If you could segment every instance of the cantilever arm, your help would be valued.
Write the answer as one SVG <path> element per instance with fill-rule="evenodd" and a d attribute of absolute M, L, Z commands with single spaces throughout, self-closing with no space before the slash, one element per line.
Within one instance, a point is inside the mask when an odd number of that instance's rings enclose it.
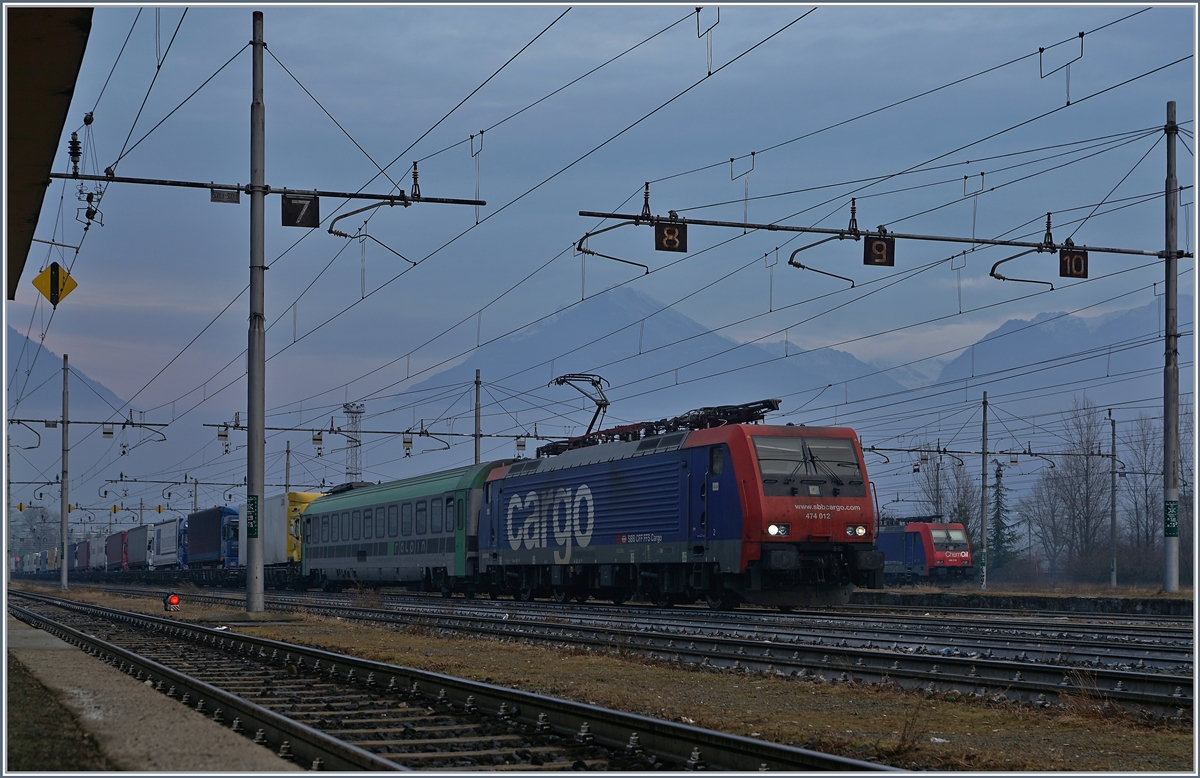
<path fill-rule="evenodd" d="M 832 237 L 804 247 L 795 250 L 788 259 L 788 264 L 791 266 L 830 276 L 850 283 L 851 288 L 855 288 L 855 283 L 852 279 L 848 278 L 804 265 L 795 261 L 796 255 L 806 249 L 835 238 L 839 238 L 842 236 L 832 236 Z"/>
<path fill-rule="evenodd" d="M 996 269 L 1002 264 L 1028 254 L 1035 252 L 1040 252 L 1044 249 L 1040 247 L 1035 249 L 1030 249 L 1001 260 L 994 264 L 989 273 L 990 276 L 1002 281 L 1009 281 L 1030 283 L 1043 284 L 1050 286 L 1051 290 L 1055 290 L 1052 282 L 1037 280 L 1013 278 L 1009 278 L 997 273 Z"/>

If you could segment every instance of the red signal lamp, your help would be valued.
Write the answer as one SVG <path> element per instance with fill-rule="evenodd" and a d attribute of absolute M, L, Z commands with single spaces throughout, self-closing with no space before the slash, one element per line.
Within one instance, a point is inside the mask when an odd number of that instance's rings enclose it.
<path fill-rule="evenodd" d="M 164 611 L 169 612 L 175 612 L 180 610 L 181 598 L 178 594 L 172 592 L 163 598 L 164 607 Z"/>

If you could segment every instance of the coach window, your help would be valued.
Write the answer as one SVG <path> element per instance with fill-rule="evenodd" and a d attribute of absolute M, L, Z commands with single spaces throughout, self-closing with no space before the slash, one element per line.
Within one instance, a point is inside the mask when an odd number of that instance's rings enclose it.
<path fill-rule="evenodd" d="M 371 508 L 363 511 L 363 520 L 362 535 L 363 539 L 371 539 L 373 536 L 373 516 Z"/>
<path fill-rule="evenodd" d="M 464 529 L 465 517 L 466 512 L 464 500 L 460 498 L 457 502 L 457 525 L 459 530 Z"/>
<path fill-rule="evenodd" d="M 305 543 L 311 542 L 311 517 L 306 517 L 304 521 L 303 539 Z"/>
<path fill-rule="evenodd" d="M 710 473 L 713 477 L 722 475 L 723 470 L 723 458 L 721 446 L 715 446 L 710 449 Z"/>
<path fill-rule="evenodd" d="M 446 533 L 453 533 L 455 528 L 454 511 L 454 501 L 452 497 L 447 497 L 445 500 L 446 522 Z"/>
<path fill-rule="evenodd" d="M 347 511 L 341 513 L 341 518 L 339 524 L 339 530 L 341 538 L 344 541 L 350 539 L 349 531 L 350 517 L 350 513 Z"/>
<path fill-rule="evenodd" d="M 388 531 L 388 537 L 396 537 L 398 534 L 398 508 L 395 504 L 388 507 L 387 519 Z"/>
<path fill-rule="evenodd" d="M 443 529 L 442 523 L 443 515 L 442 511 L 443 505 L 440 499 L 433 499 L 430 505 L 430 532 L 433 534 L 440 534 Z"/>
<path fill-rule="evenodd" d="M 416 503 L 416 535 L 424 535 L 427 531 L 427 502 L 423 500 Z"/>
<path fill-rule="evenodd" d="M 361 519 L 361 512 L 357 510 L 352 512 L 351 523 L 351 539 L 356 540 L 360 539 Z"/>
<path fill-rule="evenodd" d="M 329 515 L 321 516 L 321 542 L 329 542 Z"/>
<path fill-rule="evenodd" d="M 411 502 L 405 503 L 401 506 L 401 534 L 405 536 L 412 535 L 413 529 L 413 506 Z"/>

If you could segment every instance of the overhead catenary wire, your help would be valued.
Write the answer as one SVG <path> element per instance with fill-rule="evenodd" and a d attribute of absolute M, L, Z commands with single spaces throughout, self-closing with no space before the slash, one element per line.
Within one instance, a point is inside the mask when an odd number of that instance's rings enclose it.
<path fill-rule="evenodd" d="M 1073 35 L 1052 45 L 976 72 L 917 94 L 787 140 L 732 158 L 736 160 L 743 160 L 755 155 L 763 154 L 782 147 L 814 136 L 935 93 L 948 88 L 1040 55 L 1042 50 L 1048 50 L 1078 40 L 1078 36 Z M 679 173 L 651 180 L 651 184 L 660 182 L 727 165 L 726 159 L 721 161 Z M 1145 8 L 1095 28 L 1084 34 L 1092 34 L 1125 21 L 1149 10 Z"/>
<path fill-rule="evenodd" d="M 162 67 L 171 49 L 189 9 L 185 8 L 161 60 L 157 62 L 155 71 L 142 102 L 131 126 L 127 137 L 117 158 L 109 167 L 114 170 L 121 160 L 127 153 L 126 148 L 143 111 L 159 75 Z"/>
<path fill-rule="evenodd" d="M 485 84 L 493 78 L 502 70 L 515 59 L 521 53 L 530 46 L 534 42 L 539 38 L 548 30 L 552 27 L 554 23 L 555 23 L 565 15 L 566 11 L 565 11 L 557 17 L 554 22 L 540 33 L 532 40 L 527 44 L 519 51 L 507 60 L 501 68 L 496 71 L 486 80 L 478 87 L 474 90 L 465 98 L 456 105 L 454 109 L 453 109 L 448 113 L 438 122 L 439 124 L 443 121 L 459 107 L 464 103 L 465 103 L 468 98 L 478 92 Z M 215 317 L 209 322 L 193 340 L 178 353 L 173 357 L 171 361 L 172 363 L 182 355 L 196 340 L 199 336 L 203 334 L 203 332 L 210 328 L 216 321 L 218 319 L 230 308 L 237 299 L 240 299 L 241 295 L 246 293 L 245 292 L 248 290 L 249 286 L 249 285 L 243 288 L 239 294 L 233 298 L 225 308 Z M 289 247 L 277 257 L 275 261 L 276 261 L 289 252 L 297 245 L 307 237 L 312 232 L 308 232 Z M 140 395 L 141 391 L 143 391 L 155 380 L 161 375 L 163 371 L 167 368 L 165 366 L 162 371 L 161 369 L 158 374 L 147 383 L 138 393 Z M 378 177 L 378 174 L 361 187 L 358 191 L 361 191 L 373 181 Z M 404 153 L 405 153 L 415 145 L 420 139 L 420 138 L 412 144 L 406 149 Z M 182 398 L 176 398 L 176 400 L 172 400 L 171 403 L 165 403 L 164 405 L 168 404 L 172 404 Z M 315 284 L 317 279 L 313 279 L 315 280 L 310 284 L 308 288 L 311 288 L 312 284 Z M 248 44 L 242 49 L 239 54 L 247 48 Z M 218 375 L 226 368 L 222 368 L 220 372 L 219 370 L 217 374 Z M 335 257 L 331 260 L 329 264 L 332 264 L 333 260 L 336 259 L 336 254 Z M 187 393 L 190 394 L 196 390 L 194 389 L 190 391 Z M 430 130 L 425 133 L 427 135 L 429 131 L 432 131 L 433 127 L 431 127 Z M 399 159 L 403 154 L 403 153 L 396 158 Z M 240 357 L 234 357 L 234 360 L 238 359 Z M 271 57 L 275 58 L 273 52 Z M 301 88 L 304 89 L 303 85 L 301 85 Z M 283 66 L 280 61 L 281 68 Z M 227 61 L 226 65 L 230 64 Z M 284 68 L 285 72 L 288 69 Z M 337 123 L 335 118 L 334 120 L 336 124 Z M 435 123 L 434 127 L 438 126 Z M 339 250 L 338 254 L 342 253 Z M 315 103 L 317 101 L 313 98 Z M 325 109 L 321 106 L 323 111 Z M 330 117 L 332 120 L 333 118 L 331 115 Z M 277 57 L 276 59 L 277 63 L 278 61 Z M 318 101 L 318 107 L 320 104 Z M 353 138 L 351 138 L 351 139 L 353 143 Z M 381 174 L 383 171 L 381 168 Z M 395 185 L 394 181 L 392 185 Z M 157 407 L 163 407 L 162 405 Z M 222 66 L 222 70 L 223 68 L 225 66 Z M 298 85 L 300 83 L 297 81 Z M 422 138 L 425 136 L 423 134 Z M 394 162 L 396 160 L 393 160 L 393 164 Z M 234 58 L 236 58 L 236 54 Z M 232 61 L 232 57 L 231 59 L 230 61 Z M 291 75 L 290 73 L 289 71 L 289 75 Z M 368 158 L 370 158 L 369 156 L 368 154 Z M 305 291 L 307 291 L 307 287 L 306 289 Z M 303 292 L 302 294 L 301 296 L 303 296 Z M 371 161 L 374 162 L 374 160 Z M 131 131 L 132 133 L 132 128 Z M 211 380 L 213 379 L 208 379 Z"/>

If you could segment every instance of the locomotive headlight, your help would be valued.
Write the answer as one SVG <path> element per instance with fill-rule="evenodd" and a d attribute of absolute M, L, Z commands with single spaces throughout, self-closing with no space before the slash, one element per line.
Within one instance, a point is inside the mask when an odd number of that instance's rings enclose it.
<path fill-rule="evenodd" d="M 862 525 L 857 526 L 855 531 L 857 536 L 864 536 L 866 533 L 866 527 Z"/>
<path fill-rule="evenodd" d="M 776 537 L 784 537 L 790 535 L 790 524 L 770 524 L 767 530 L 769 535 Z"/>
<path fill-rule="evenodd" d="M 846 535 L 852 537 L 856 535 L 859 536 L 865 536 L 867 529 L 865 525 L 846 525 Z"/>

